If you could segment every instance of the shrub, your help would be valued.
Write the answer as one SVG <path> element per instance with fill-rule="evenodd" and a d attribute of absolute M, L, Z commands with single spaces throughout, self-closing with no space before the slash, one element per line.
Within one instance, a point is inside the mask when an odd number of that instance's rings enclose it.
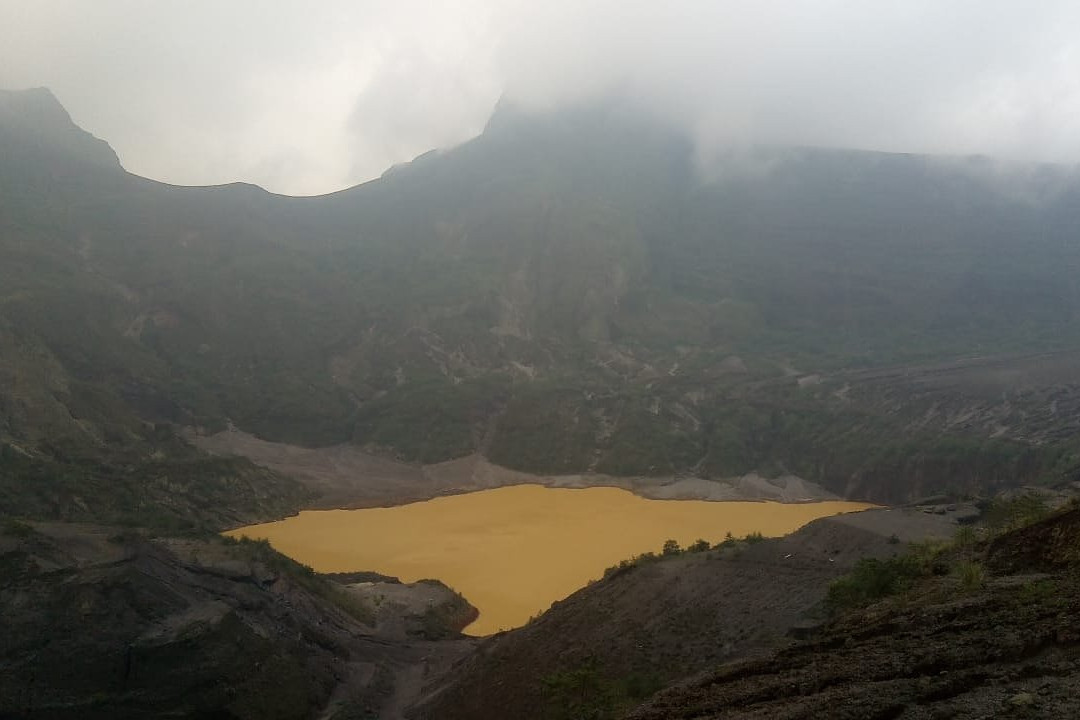
<path fill-rule="evenodd" d="M 977 543 L 978 539 L 978 535 L 974 527 L 966 525 L 958 528 L 954 535 L 953 542 L 956 547 L 961 548 L 969 548 Z"/>
<path fill-rule="evenodd" d="M 665 683 L 655 674 L 650 674 L 635 673 L 628 676 L 624 682 L 624 691 L 626 696 L 632 700 L 639 702 L 649 697 L 661 689 Z"/>
<path fill-rule="evenodd" d="M 1057 584 L 1052 579 L 1040 579 L 1027 582 L 1019 589 L 1019 596 L 1022 603 L 1026 605 L 1044 602 L 1054 596 L 1057 591 Z"/>
<path fill-rule="evenodd" d="M 721 549 L 735 546 L 737 542 L 732 533 L 730 531 L 725 534 L 725 539 L 721 542 L 716 545 L 715 548 Z"/>
<path fill-rule="evenodd" d="M 603 574 L 604 579 L 615 576 L 643 564 L 654 562 L 660 559 L 662 556 L 651 552 L 647 552 L 621 561 L 616 565 L 606 568 Z"/>
<path fill-rule="evenodd" d="M 900 593 L 909 588 L 913 580 L 928 574 L 927 566 L 917 555 L 910 554 L 884 560 L 865 558 L 859 561 L 850 574 L 834 582 L 829 588 L 826 601 L 828 607 L 834 611 L 849 608 L 865 606 L 879 599 Z"/>
<path fill-rule="evenodd" d="M 687 552 L 694 552 L 694 553 L 706 551 L 710 549 L 710 545 L 707 540 L 702 539 L 698 539 L 687 548 Z"/>
<path fill-rule="evenodd" d="M 616 693 L 610 682 L 600 671 L 599 664 L 595 658 L 589 658 L 577 667 L 554 672 L 541 679 L 542 690 L 549 710 L 549 716 L 556 720 L 601 720 L 611 717 L 616 701 Z"/>
<path fill-rule="evenodd" d="M 985 572 L 983 567 L 980 563 L 972 561 L 962 561 L 956 567 L 956 573 L 964 590 L 972 591 L 979 588 L 983 585 L 985 578 Z"/>
<path fill-rule="evenodd" d="M 999 534 L 1026 526 L 1045 518 L 1049 515 L 1050 511 L 1045 496 L 1030 492 L 1007 498 L 995 498 L 990 504 L 985 513 L 985 521 L 988 528 L 995 534 Z"/>
<path fill-rule="evenodd" d="M 979 540 L 979 535 L 975 528 L 969 525 L 965 525 L 957 529 L 953 539 L 953 546 L 961 552 L 964 560 L 969 561 L 973 560 L 973 554 L 976 546 Z"/>
<path fill-rule="evenodd" d="M 947 542 L 933 539 L 928 539 L 924 541 L 911 543 L 905 556 L 914 566 L 920 575 L 941 574 L 947 574 L 949 568 L 938 560 L 944 551 L 950 546 Z"/>

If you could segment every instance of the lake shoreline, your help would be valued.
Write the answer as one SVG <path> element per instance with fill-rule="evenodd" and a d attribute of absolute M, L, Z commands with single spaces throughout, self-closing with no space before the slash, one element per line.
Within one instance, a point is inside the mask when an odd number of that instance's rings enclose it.
<path fill-rule="evenodd" d="M 844 499 L 816 484 L 791 474 L 772 479 L 752 473 L 737 477 L 714 479 L 696 477 L 640 476 L 623 477 L 594 473 L 547 475 L 528 473 L 499 466 L 476 454 L 429 465 L 412 464 L 371 454 L 351 445 L 311 448 L 266 441 L 238 430 L 229 430 L 211 435 L 200 435 L 190 430 L 186 434 L 188 440 L 201 449 L 216 455 L 236 455 L 299 480 L 314 494 L 315 498 L 304 506 L 304 510 L 361 509 L 395 507 L 437 498 L 517 485 L 538 485 L 550 488 L 579 489 L 608 487 L 622 489 L 649 500 L 701 500 L 713 502 L 776 502 L 788 504 L 801 504 Z"/>
<path fill-rule="evenodd" d="M 672 540 L 684 549 L 703 540 L 711 547 L 731 536 L 755 538 L 785 536 L 817 518 L 871 509 L 870 504 L 841 501 L 810 503 L 676 501 L 645 499 L 619 487 L 551 488 L 533 483 L 434 498 L 427 501 L 392 507 L 342 510 L 306 510 L 288 519 L 238 528 L 225 534 L 269 540 L 276 550 L 323 573 L 338 573 L 365 569 L 411 582 L 434 577 L 465 596 L 481 613 L 465 634 L 480 636 L 515 627 L 604 574 L 604 570 L 637 556 L 671 552 L 665 546 Z"/>

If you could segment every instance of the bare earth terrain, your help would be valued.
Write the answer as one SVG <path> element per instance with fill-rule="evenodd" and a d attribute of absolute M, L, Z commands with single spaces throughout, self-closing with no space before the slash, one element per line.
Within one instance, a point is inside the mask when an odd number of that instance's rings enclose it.
<path fill-rule="evenodd" d="M 639 720 L 737 720 L 793 718 L 888 718 L 898 720 L 922 718 L 1075 718 L 1080 688 L 1080 647 L 1077 561 L 1080 533 L 1080 510 L 1075 509 L 992 542 L 982 553 L 992 573 L 981 586 L 958 591 L 955 577 L 934 577 L 903 599 L 892 598 L 838 619 L 805 641 L 791 645 L 770 656 L 721 666 L 660 694 L 629 717 Z"/>
<path fill-rule="evenodd" d="M 409 464 L 370 454 L 350 445 L 310 448 L 266 441 L 239 430 L 229 430 L 208 437 L 189 433 L 188 438 L 199 448 L 218 455 L 237 455 L 300 480 L 318 495 L 307 509 L 349 509 L 390 506 L 448 495 L 520 484 L 535 484 L 558 488 L 618 487 L 650 499 L 743 500 L 769 500 L 783 502 L 803 502 L 840 499 L 817 484 L 790 475 L 770 480 L 753 473 L 720 481 L 689 477 L 617 477 L 603 474 L 537 475 L 513 470 L 494 464 L 477 454 L 432 465 Z"/>
<path fill-rule="evenodd" d="M 606 678 L 616 683 L 635 676 L 663 685 L 724 662 L 752 656 L 787 644 L 793 628 L 803 631 L 822 622 L 813 615 L 832 581 L 850 570 L 860 557 L 888 557 L 900 551 L 904 542 L 929 537 L 950 537 L 956 529 L 954 513 L 926 513 L 915 510 L 882 509 L 822 518 L 785 537 L 686 554 L 622 570 L 569 596 L 523 628 L 489 637 L 449 675 L 431 682 L 412 717 L 421 720 L 475 720 L 542 717 L 545 704 L 543 679 L 595 660 Z"/>
<path fill-rule="evenodd" d="M 231 543 L 223 539 L 155 538 L 124 528 L 68 523 L 11 524 L 0 528 L 0 565 L 5 581 L 0 588 L 0 609 L 6 630 L 0 634 L 0 717 L 85 718 L 216 717 L 248 718 L 347 717 L 402 718 L 402 709 L 414 702 L 424 684 L 469 653 L 477 642 L 455 632 L 476 614 L 474 608 L 439 582 L 429 581 L 408 585 L 377 576 L 374 582 L 349 582 L 359 578 L 317 576 L 257 544 Z"/>

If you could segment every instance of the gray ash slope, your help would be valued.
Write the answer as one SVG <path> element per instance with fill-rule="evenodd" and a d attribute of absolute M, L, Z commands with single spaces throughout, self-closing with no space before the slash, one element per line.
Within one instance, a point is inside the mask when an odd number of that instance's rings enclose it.
<path fill-rule="evenodd" d="M 997 539 L 983 554 L 993 573 L 977 590 L 957 591 L 954 578 L 936 578 L 925 583 L 901 602 L 892 599 L 844 616 L 811 639 L 762 658 L 719 668 L 661 694 L 626 717 L 636 720 L 715 720 L 786 719 L 820 717 L 913 719 L 918 718 L 1073 718 L 1080 712 L 1080 594 L 1080 511 L 1074 510 Z"/>
<path fill-rule="evenodd" d="M 662 559 L 620 571 L 571 595 L 524 627 L 489 638 L 450 675 L 427 688 L 428 696 L 410 717 L 432 720 L 541 717 L 550 710 L 544 680 L 594 664 L 603 680 L 615 687 L 622 703 L 633 702 L 633 683 L 662 687 L 708 667 L 786 644 L 792 627 L 819 622 L 813 618 L 831 581 L 848 572 L 861 557 L 888 557 L 900 552 L 903 542 L 933 536 L 950 537 L 956 526 L 952 517 L 907 510 L 878 510 L 817 520 L 789 536 Z"/>

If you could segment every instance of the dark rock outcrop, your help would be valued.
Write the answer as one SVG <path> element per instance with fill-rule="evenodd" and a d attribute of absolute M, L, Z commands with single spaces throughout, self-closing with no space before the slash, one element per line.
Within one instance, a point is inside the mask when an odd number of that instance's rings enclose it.
<path fill-rule="evenodd" d="M 45 718 L 306 718 L 350 712 L 359 717 L 375 716 L 403 690 L 395 678 L 439 652 L 453 657 L 457 646 L 395 641 L 375 634 L 372 610 L 338 584 L 309 571 L 259 543 L 206 539 L 154 538 L 116 528 L 66 524 L 28 524 L 9 520 L 0 533 L 0 612 L 5 622 L 0 638 L 0 717 Z"/>

